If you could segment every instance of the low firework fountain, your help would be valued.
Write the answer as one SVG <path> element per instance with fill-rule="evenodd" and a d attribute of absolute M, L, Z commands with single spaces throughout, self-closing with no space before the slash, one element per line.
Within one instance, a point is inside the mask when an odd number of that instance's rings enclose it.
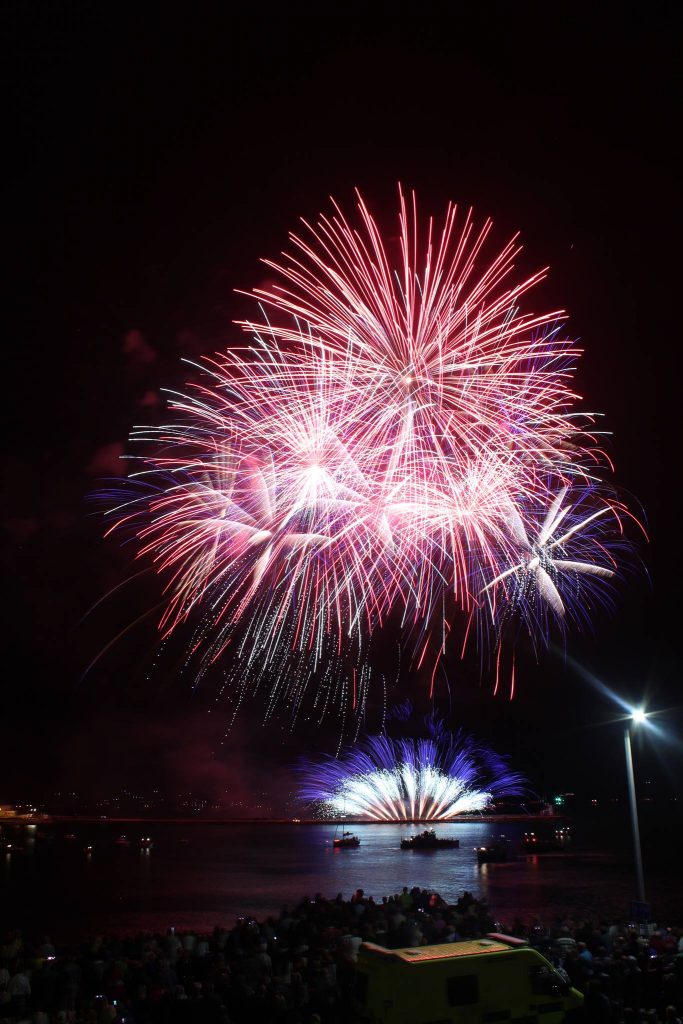
<path fill-rule="evenodd" d="M 441 719 L 430 715 L 425 721 L 428 735 L 422 738 L 391 738 L 385 734 L 369 736 L 337 758 L 303 762 L 302 767 L 303 783 L 300 794 L 304 800 L 322 802 L 328 813 L 390 822 L 451 820 L 459 815 L 484 811 L 496 797 L 522 795 L 526 790 L 526 782 L 520 774 L 511 771 L 505 758 L 461 730 L 451 733 Z"/>

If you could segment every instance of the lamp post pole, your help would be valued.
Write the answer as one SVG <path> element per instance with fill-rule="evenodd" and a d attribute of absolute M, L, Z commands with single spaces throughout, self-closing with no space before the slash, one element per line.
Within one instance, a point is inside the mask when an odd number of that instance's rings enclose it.
<path fill-rule="evenodd" d="M 646 902 L 639 827 L 636 797 L 631 738 L 631 728 L 628 724 L 625 730 L 625 752 L 632 832 L 633 836 L 634 852 L 636 870 L 638 901 L 643 904 Z"/>

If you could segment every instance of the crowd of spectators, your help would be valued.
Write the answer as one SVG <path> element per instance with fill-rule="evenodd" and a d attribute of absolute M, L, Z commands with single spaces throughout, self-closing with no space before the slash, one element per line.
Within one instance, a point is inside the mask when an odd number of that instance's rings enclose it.
<path fill-rule="evenodd" d="M 437 894 L 407 886 L 401 892 L 377 901 L 358 889 L 350 899 L 307 898 L 262 922 L 240 918 L 232 929 L 217 928 L 206 936 L 190 932 L 99 938 L 77 947 L 58 947 L 45 935 L 36 942 L 16 931 L 0 937 L 0 1020 L 33 1024 L 204 1024 L 345 1024 L 356 1019 L 353 996 L 354 966 L 362 940 L 396 948 L 451 942 L 500 929 L 526 939 L 544 953 L 572 985 L 584 992 L 586 1024 L 683 1024 L 683 929 L 653 927 L 645 935 L 621 922 L 558 920 L 551 926 L 517 921 L 507 927 L 494 920 L 487 904 L 465 892 L 455 905 L 447 905 Z"/>

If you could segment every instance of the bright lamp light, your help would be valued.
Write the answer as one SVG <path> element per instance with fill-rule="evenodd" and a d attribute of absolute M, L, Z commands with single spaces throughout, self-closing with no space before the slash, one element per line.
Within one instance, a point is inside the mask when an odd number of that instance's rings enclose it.
<path fill-rule="evenodd" d="M 641 724 L 645 722 L 647 715 L 645 711 L 641 707 L 633 710 L 631 715 L 632 721 L 636 724 Z"/>

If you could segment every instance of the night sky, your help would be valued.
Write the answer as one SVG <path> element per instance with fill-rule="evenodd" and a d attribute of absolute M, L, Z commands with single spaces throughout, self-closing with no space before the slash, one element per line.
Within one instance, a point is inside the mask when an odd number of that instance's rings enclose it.
<path fill-rule="evenodd" d="M 210 687 L 192 694 L 191 679 L 154 664 L 155 619 L 149 615 L 85 670 L 118 633 L 161 600 L 157 582 L 142 578 L 85 613 L 130 573 L 130 554 L 103 536 L 92 495 L 105 477 L 120 472 L 130 427 L 160 417 L 159 387 L 180 387 L 187 372 L 179 361 L 237 342 L 244 301 L 233 292 L 264 280 L 260 257 L 276 257 L 301 215 L 313 220 L 332 194 L 348 209 L 357 185 L 388 232 L 396 229 L 396 182 L 417 190 L 422 214 L 441 214 L 449 198 L 494 218 L 496 242 L 523 230 L 523 270 L 550 265 L 552 274 L 532 302 L 569 310 L 571 331 L 585 350 L 577 378 L 585 406 L 605 412 L 618 483 L 642 512 L 652 542 L 639 548 L 644 568 L 625 580 L 615 615 L 596 614 L 595 633 L 570 637 L 568 655 L 617 691 L 660 710 L 668 737 L 638 752 L 655 782 L 669 788 L 681 771 L 678 509 L 680 378 L 677 372 L 680 206 L 674 154 L 681 114 L 675 4 L 653 5 L 641 14 L 620 10 L 487 3 L 450 5 L 454 18 L 397 19 L 388 4 L 378 20 L 308 16 L 231 18 L 218 7 L 155 15 L 106 5 L 42 4 L 5 7 L 10 144 L 7 148 L 9 238 L 5 243 L 10 317 L 4 333 L 2 566 L 5 598 L 0 800 L 39 796 L 63 785 L 99 793 L 125 785 L 253 793 L 272 784 L 276 797 L 290 785 L 285 769 L 300 752 L 335 748 L 335 722 L 319 730 L 305 722 L 292 734 L 286 716 L 263 729 L 259 701 L 244 709 L 223 747 L 226 715 Z M 623 786 L 620 739 L 611 707 L 564 659 L 558 647 L 536 664 L 522 652 L 513 703 L 452 660 L 436 704 L 449 719 L 496 742 L 541 790 Z M 428 709 L 423 679 L 401 679 L 395 697 L 411 694 L 419 711 Z"/>

